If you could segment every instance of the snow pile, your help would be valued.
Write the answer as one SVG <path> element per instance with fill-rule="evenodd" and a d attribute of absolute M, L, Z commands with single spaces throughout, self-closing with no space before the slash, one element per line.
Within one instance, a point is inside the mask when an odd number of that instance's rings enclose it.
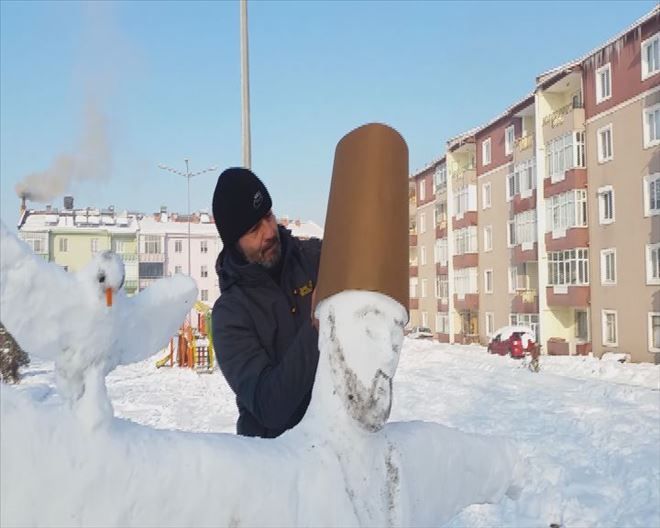
<path fill-rule="evenodd" d="M 156 430 L 121 420 L 100 420 L 104 427 L 88 427 L 88 413 L 60 403 L 45 390 L 19 390 L 7 386 L 0 390 L 2 430 L 0 485 L 3 491 L 0 504 L 1 525 L 210 526 L 427 525 L 445 522 L 470 503 L 500 501 L 506 492 L 515 493 L 514 449 L 507 441 L 464 433 L 436 424 L 419 422 L 386 424 L 392 404 L 392 381 L 402 345 L 405 309 L 388 297 L 369 292 L 343 292 L 319 304 L 321 358 L 310 409 L 299 426 L 272 441 L 231 435 Z M 135 297 L 135 304 L 120 296 L 112 307 L 99 306 L 99 282 L 63 277 L 55 268 L 37 261 L 3 231 L 3 243 L 20 263 L 2 262 L 3 314 L 10 313 L 8 326 L 21 345 L 28 342 L 54 360 L 57 373 L 66 367 L 81 378 L 74 383 L 58 381 L 58 387 L 81 388 L 91 404 L 101 405 L 105 397 L 105 372 L 119 363 L 143 358 L 174 329 L 167 326 L 186 311 L 190 293 L 183 284 L 169 280 Z M 52 339 L 50 349 L 45 338 L 29 338 L 28 332 L 42 315 L 41 303 L 49 302 L 44 332 Z M 64 297 L 73 314 L 59 311 L 55 300 Z M 19 324 L 22 317 L 33 318 L 30 325 Z M 69 290 L 60 290 L 65 280 Z M 67 401 L 79 401 L 67 394 Z"/>
<path fill-rule="evenodd" d="M 523 348 L 527 349 L 530 342 L 533 344 L 537 340 L 533 330 L 526 326 L 515 325 L 511 326 L 506 326 L 499 329 L 492 336 L 500 335 L 500 340 L 504 341 L 510 338 L 513 333 L 521 333 L 521 339 Z"/>

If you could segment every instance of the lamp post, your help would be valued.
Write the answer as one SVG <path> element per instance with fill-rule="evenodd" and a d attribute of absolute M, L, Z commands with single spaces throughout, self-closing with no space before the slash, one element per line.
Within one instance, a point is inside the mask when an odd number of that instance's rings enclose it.
<path fill-rule="evenodd" d="M 218 170 L 215 166 L 193 173 L 190 172 L 189 167 L 189 161 L 186 157 L 185 162 L 186 168 L 185 173 L 161 164 L 158 165 L 159 168 L 184 177 L 187 179 L 187 194 L 188 216 L 188 275 L 192 278 L 191 269 L 191 222 L 190 199 L 190 180 L 191 178 L 208 172 Z"/>
<path fill-rule="evenodd" d="M 240 0 L 240 11 L 241 61 L 241 77 L 242 99 L 242 136 L 243 166 L 249 169 L 251 168 L 251 144 L 250 121 L 249 86 L 249 64 L 248 41 L 247 0 Z"/>

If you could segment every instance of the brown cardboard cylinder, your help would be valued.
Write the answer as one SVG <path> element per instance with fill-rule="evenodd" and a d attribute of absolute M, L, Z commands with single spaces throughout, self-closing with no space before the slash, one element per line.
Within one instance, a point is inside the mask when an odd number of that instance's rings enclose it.
<path fill-rule="evenodd" d="M 336 147 L 330 193 L 326 218 L 316 297 L 317 303 L 343 290 L 363 290 L 379 292 L 389 296 L 409 310 L 408 172 L 408 149 L 404 140 L 397 131 L 383 124 L 367 124 L 352 131 L 342 138 Z"/>

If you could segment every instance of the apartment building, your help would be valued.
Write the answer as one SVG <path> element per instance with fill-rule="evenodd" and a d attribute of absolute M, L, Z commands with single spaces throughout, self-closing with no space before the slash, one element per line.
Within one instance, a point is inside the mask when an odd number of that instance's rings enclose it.
<path fill-rule="evenodd" d="M 443 158 L 448 176 L 444 201 L 450 222 L 437 236 L 436 242 L 447 236 L 448 267 L 436 266 L 436 280 L 447 272 L 449 342 L 487 342 L 495 329 L 507 324 L 524 324 L 534 328 L 545 353 L 566 355 L 614 352 L 629 353 L 633 361 L 660 362 L 660 6 L 605 44 L 578 59 L 537 76 L 535 90 L 484 125 L 449 140 Z M 419 194 L 419 184 L 431 177 L 431 166 L 411 177 Z M 417 199 L 415 219 L 420 223 L 420 205 L 427 208 L 431 205 Z M 443 305 L 438 301 L 435 320 L 444 317 Z M 423 244 L 417 237 L 417 258 Z"/>

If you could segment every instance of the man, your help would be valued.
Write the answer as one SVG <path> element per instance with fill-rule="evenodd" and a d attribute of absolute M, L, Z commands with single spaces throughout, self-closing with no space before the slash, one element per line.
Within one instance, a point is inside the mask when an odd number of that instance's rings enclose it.
<path fill-rule="evenodd" d="M 237 434 L 273 438 L 296 425 L 304 415 L 309 403 L 318 360 L 318 332 L 311 320 L 311 300 L 317 277 L 321 245 L 319 239 L 299 240 L 276 222 L 269 193 L 257 176 L 246 168 L 229 168 L 220 175 L 213 195 L 213 213 L 215 222 L 224 247 L 215 264 L 220 281 L 221 295 L 213 307 L 213 337 L 217 360 L 222 372 L 235 394 L 239 412 Z"/>

